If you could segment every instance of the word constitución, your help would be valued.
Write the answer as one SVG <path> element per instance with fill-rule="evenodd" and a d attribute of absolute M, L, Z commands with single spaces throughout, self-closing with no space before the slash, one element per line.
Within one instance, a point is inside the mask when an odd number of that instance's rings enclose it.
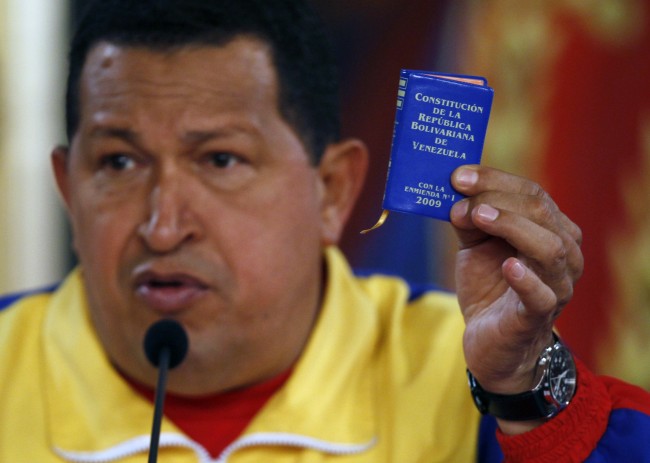
<path fill-rule="evenodd" d="M 484 111 L 483 107 L 475 104 L 463 103 L 457 101 L 444 99 L 442 98 L 429 96 L 419 92 L 414 95 L 416 101 L 434 104 L 434 105 L 439 106 L 455 109 L 459 109 L 465 111 L 482 114 Z"/>

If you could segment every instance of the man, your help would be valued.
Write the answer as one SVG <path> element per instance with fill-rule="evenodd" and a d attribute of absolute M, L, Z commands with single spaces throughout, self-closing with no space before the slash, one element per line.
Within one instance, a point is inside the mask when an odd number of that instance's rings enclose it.
<path fill-rule="evenodd" d="M 141 349 L 145 331 L 158 319 L 177 320 L 189 334 L 188 357 L 171 372 L 159 461 L 299 462 L 374 462 L 477 461 L 480 416 L 466 387 L 465 368 L 471 371 L 477 403 L 497 403 L 499 443 L 512 461 L 577 461 L 592 458 L 650 458 L 641 447 L 649 429 L 650 400 L 643 392 L 612 380 L 596 378 L 578 362 L 577 380 L 565 381 L 567 408 L 542 406 L 527 414 L 520 413 L 547 366 L 538 361 L 555 344 L 552 323 L 569 300 L 582 268 L 579 230 L 535 183 L 487 167 L 470 166 L 454 172 L 454 186 L 469 197 L 452 208 L 451 221 L 458 236 L 457 297 L 437 292 L 417 294 L 402 280 L 380 276 L 354 278 L 336 245 L 362 185 L 368 157 L 362 141 L 338 138 L 333 67 L 318 22 L 302 1 L 214 0 L 103 0 L 91 4 L 72 42 L 67 101 L 68 147 L 57 147 L 52 154 L 53 170 L 72 225 L 80 265 L 55 292 L 24 296 L 5 309 L 0 318 L 2 340 L 0 461 L 142 462 L 148 449 L 152 391 L 158 374 Z M 557 382 L 576 374 L 570 356 L 558 364 Z M 495 432 L 489 432 L 479 458 L 489 458 Z M 621 435 L 620 420 L 635 427 Z"/>

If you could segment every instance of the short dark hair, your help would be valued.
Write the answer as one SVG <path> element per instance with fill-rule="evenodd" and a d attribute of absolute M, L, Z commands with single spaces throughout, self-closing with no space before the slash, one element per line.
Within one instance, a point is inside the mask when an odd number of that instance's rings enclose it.
<path fill-rule="evenodd" d="M 94 46 L 103 41 L 122 46 L 144 47 L 163 51 L 194 45 L 222 46 L 239 36 L 250 36 L 260 39 L 270 47 L 271 58 L 277 73 L 279 85 L 279 111 L 283 118 L 292 126 L 310 154 L 314 163 L 318 163 L 326 145 L 340 138 L 338 71 L 335 58 L 322 21 L 306 0 L 91 0 L 82 13 L 71 43 L 66 100 L 66 130 L 70 143 L 78 128 L 80 117 L 80 78 L 88 54 Z"/>

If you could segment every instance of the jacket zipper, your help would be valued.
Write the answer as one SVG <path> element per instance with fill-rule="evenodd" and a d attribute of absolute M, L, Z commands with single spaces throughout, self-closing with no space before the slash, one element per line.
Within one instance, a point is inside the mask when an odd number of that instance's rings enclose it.
<path fill-rule="evenodd" d="M 286 446 L 312 449 L 334 455 L 351 455 L 364 452 L 376 444 L 376 437 L 362 444 L 334 443 L 306 436 L 287 433 L 258 433 L 244 436 L 236 440 L 225 449 L 218 458 L 212 459 L 204 447 L 188 438 L 178 434 L 163 433 L 160 437 L 160 447 L 181 447 L 193 450 L 199 459 L 199 463 L 225 463 L 232 454 L 241 449 L 257 446 Z M 61 457 L 72 463 L 110 463 L 142 453 L 148 452 L 150 440 L 149 435 L 142 435 L 105 450 L 90 452 L 73 452 L 55 448 L 56 453 Z"/>
<path fill-rule="evenodd" d="M 142 435 L 129 440 L 104 450 L 88 452 L 78 452 L 68 451 L 57 448 L 55 450 L 58 455 L 68 461 L 75 463 L 110 463 L 142 453 L 146 453 L 149 451 L 150 439 L 150 435 Z M 193 450 L 199 459 L 200 463 L 214 463 L 206 449 L 199 444 L 182 435 L 170 433 L 161 433 L 159 448 L 172 447 L 183 447 Z"/>
<path fill-rule="evenodd" d="M 286 433 L 256 433 L 241 437 L 228 446 L 214 463 L 226 463 L 228 458 L 236 451 L 245 448 L 257 446 L 286 446 L 303 448 L 307 448 L 329 454 L 334 455 L 351 455 L 361 453 L 368 450 L 376 444 L 376 438 L 372 438 L 369 442 L 357 444 L 343 443 L 335 443 L 318 439 L 311 437 L 302 435 Z"/>

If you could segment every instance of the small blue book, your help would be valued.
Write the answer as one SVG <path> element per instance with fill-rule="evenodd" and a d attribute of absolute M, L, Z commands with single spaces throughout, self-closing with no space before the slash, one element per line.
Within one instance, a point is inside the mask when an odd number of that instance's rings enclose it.
<path fill-rule="evenodd" d="M 423 71 L 402 70 L 400 75 L 395 122 L 388 173 L 383 203 L 384 211 L 380 220 L 371 230 L 382 224 L 390 211 L 418 214 L 448 221 L 452 205 L 464 197 L 452 188 L 450 180 L 452 172 L 461 165 L 480 163 L 493 97 L 493 89 L 488 86 L 485 78 Z"/>

